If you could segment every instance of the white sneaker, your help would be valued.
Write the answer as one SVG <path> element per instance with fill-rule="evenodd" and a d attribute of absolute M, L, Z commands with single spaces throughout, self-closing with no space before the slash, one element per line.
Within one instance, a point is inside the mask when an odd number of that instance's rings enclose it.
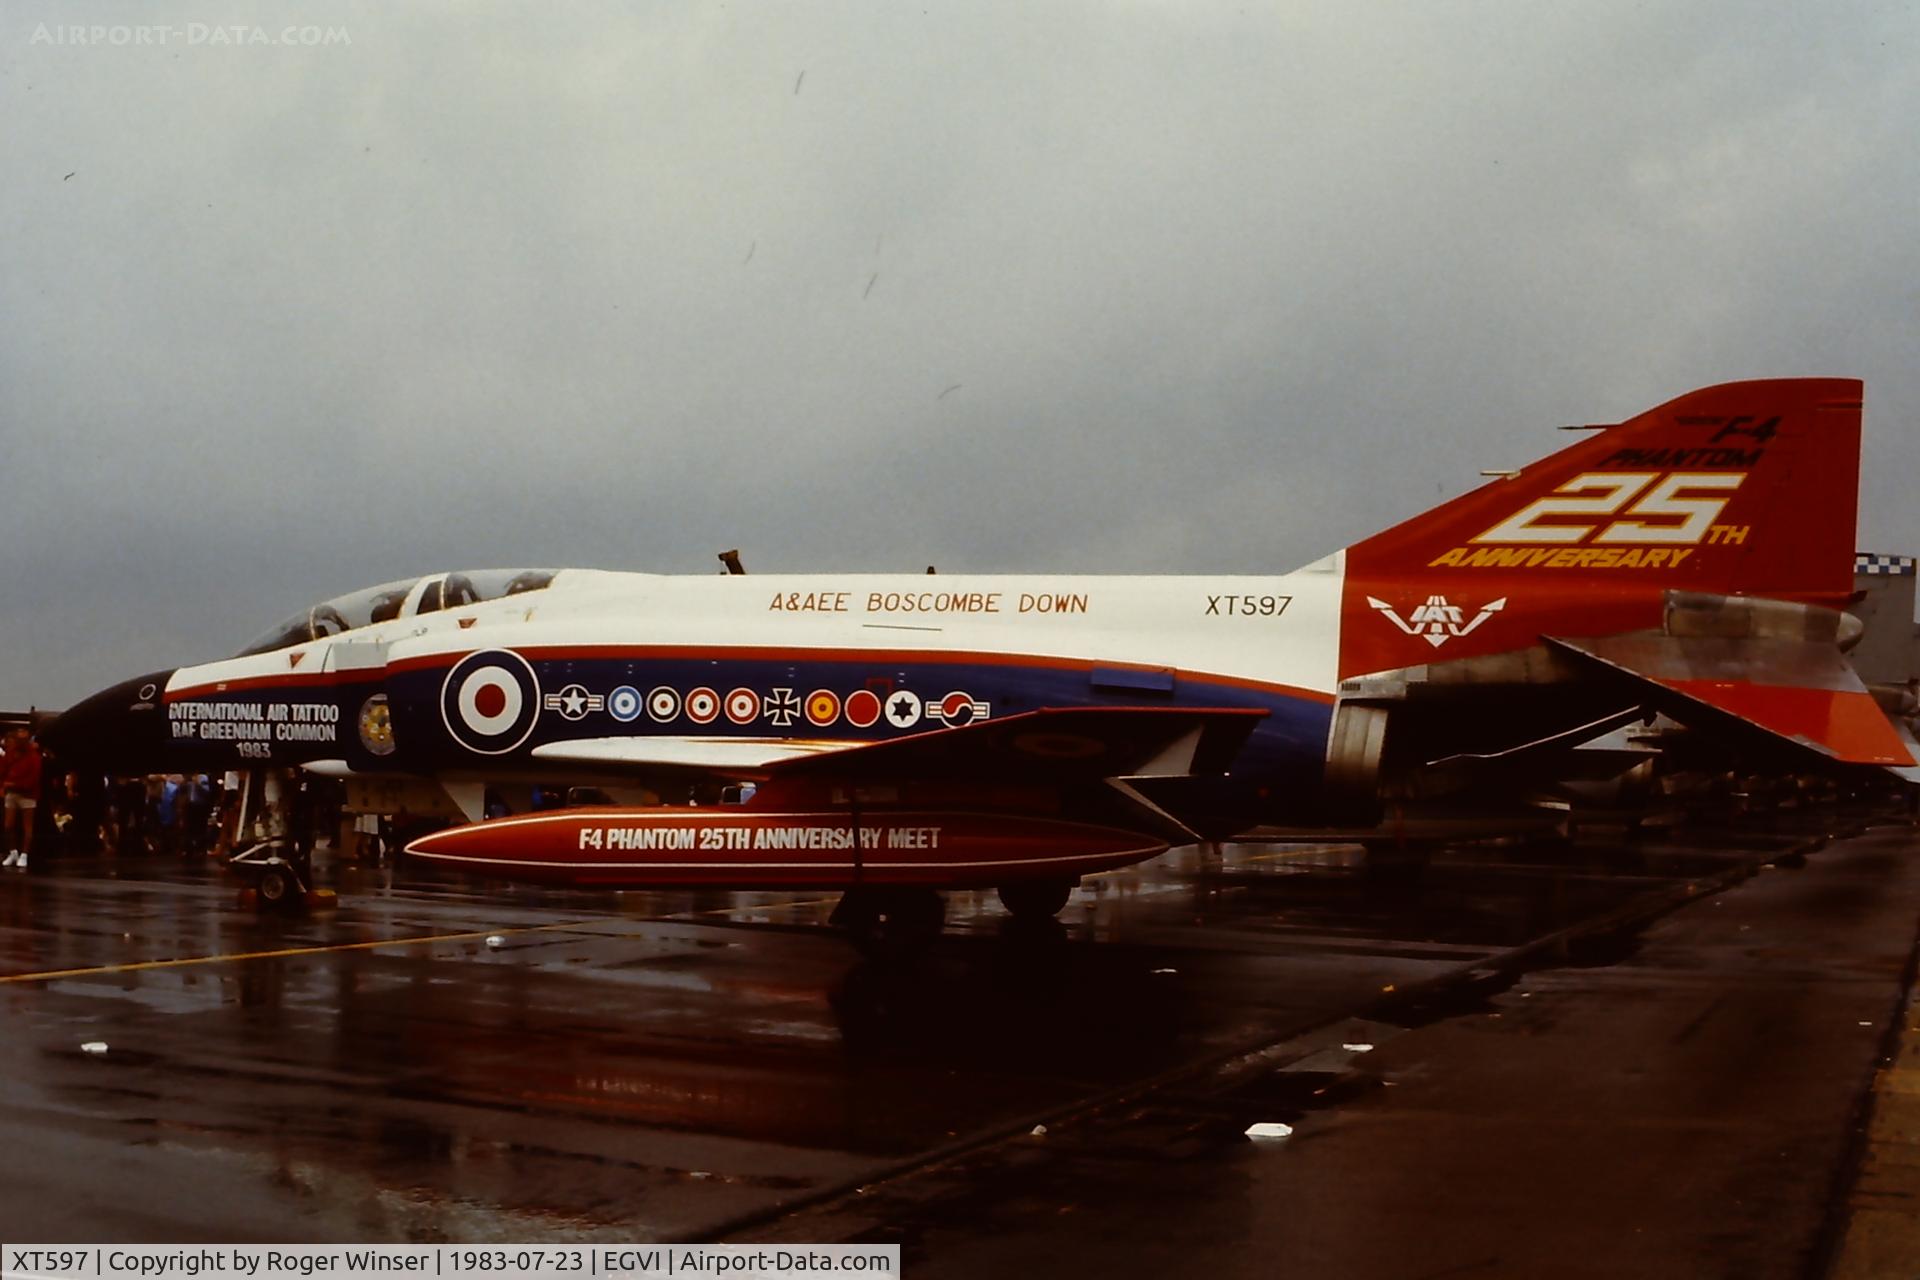
<path fill-rule="evenodd" d="M 28 856 L 25 852 L 21 852 L 17 868 L 19 871 L 24 872 L 28 870 Z"/>
<path fill-rule="evenodd" d="M 6 856 L 4 862 L 0 862 L 0 867 L 11 868 L 16 862 L 21 860 L 22 856 L 18 850 L 10 850 Z"/>

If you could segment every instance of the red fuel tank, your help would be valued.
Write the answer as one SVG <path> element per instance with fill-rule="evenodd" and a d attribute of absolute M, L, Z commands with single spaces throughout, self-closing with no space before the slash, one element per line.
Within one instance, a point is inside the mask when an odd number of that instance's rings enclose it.
<path fill-rule="evenodd" d="M 1146 860 L 1169 847 L 1155 836 L 1110 827 L 1020 815 L 944 811 L 822 812 L 760 812 L 746 809 L 669 807 L 595 808 L 556 810 L 465 825 L 422 836 L 406 846 L 409 854 L 437 864 L 500 878 L 574 887 L 624 888 L 717 887 L 740 888 L 843 888 L 857 884 L 959 888 L 996 886 L 1025 880 L 1069 878 Z"/>

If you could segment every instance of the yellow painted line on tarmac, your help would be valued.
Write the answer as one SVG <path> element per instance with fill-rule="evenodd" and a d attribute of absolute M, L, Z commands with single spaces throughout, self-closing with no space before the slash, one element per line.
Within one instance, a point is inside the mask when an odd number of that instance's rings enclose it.
<path fill-rule="evenodd" d="M 813 907 L 838 902 L 838 895 L 820 898 L 796 900 L 746 906 L 723 907 L 681 912 L 657 918 L 666 921 L 687 920 L 710 916 L 728 916 L 790 910 L 806 907 Z"/>
<path fill-rule="evenodd" d="M 59 970 L 0 975 L 0 984 L 32 982 L 180 967 L 239 962 L 401 946 L 414 946 L 573 929 L 630 918 L 611 915 L 592 919 L 516 928 L 505 928 L 229 954 L 157 960 Z M 730 907 L 678 913 L 653 919 L 669 921 L 750 912 L 779 911 L 823 905 L 837 900 L 833 897 L 766 904 L 753 907 Z"/>
<path fill-rule="evenodd" d="M 178 958 L 15 974 L 0 974 L 0 985 L 213 964 L 233 963 L 382 948 L 426 945 L 541 932 L 562 931 L 624 918 L 618 914 L 586 920 L 516 928 L 495 929 L 206 956 Z M 744 906 L 723 907 L 676 913 L 653 919 L 668 921 L 777 912 L 828 905 L 839 899 L 835 896 Z M 1084 880 L 1102 879 L 1133 872 L 1133 866 L 1085 876 Z M 1252 857 L 1241 861 L 1261 861 L 1288 856 L 1295 850 Z"/>
<path fill-rule="evenodd" d="M 1272 853 L 1248 856 L 1235 861 L 1243 863 L 1253 863 L 1284 859 L 1302 859 L 1310 857 L 1318 858 L 1336 849 L 1353 847 L 1349 846 L 1316 845 L 1304 847 L 1283 849 Z"/>
<path fill-rule="evenodd" d="M 0 975 L 0 984 L 40 981 L 210 964 L 228 963 L 391 947 L 413 946 L 576 928 L 599 921 L 587 920 L 545 925 L 377 940 L 208 956 L 190 957 L 7 975 Z"/>

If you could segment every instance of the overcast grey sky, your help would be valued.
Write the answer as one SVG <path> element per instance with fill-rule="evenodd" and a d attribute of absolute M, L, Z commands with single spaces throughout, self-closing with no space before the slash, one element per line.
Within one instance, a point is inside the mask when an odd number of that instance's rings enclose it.
<path fill-rule="evenodd" d="M 1616 419 L 1711 381 L 1798 373 L 1865 377 L 1868 405 L 1862 545 L 1915 552 L 1920 399 L 1920 5 L 1735 2 L 1218 5 L 1199 0 L 909 4 L 391 5 L 7 0 L 0 48 L 0 706 L 61 705 L 129 674 L 222 655 L 312 599 L 442 568 L 527 564 L 706 573 L 734 545 L 754 570 L 1284 571 L 1566 442 L 1554 425 Z"/>

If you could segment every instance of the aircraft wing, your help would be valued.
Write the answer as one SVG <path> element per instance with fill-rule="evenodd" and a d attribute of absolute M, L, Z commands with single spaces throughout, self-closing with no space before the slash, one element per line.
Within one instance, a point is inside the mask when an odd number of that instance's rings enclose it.
<path fill-rule="evenodd" d="M 614 772 L 718 774 L 732 778 L 765 776 L 773 767 L 787 761 L 847 749 L 845 742 L 819 740 L 716 737 L 677 737 L 664 735 L 575 739 L 536 746 L 532 753 L 536 760 L 605 768 Z"/>
<path fill-rule="evenodd" d="M 634 774 L 678 773 L 735 779 L 812 778 L 883 780 L 916 777 L 967 780 L 1002 778 L 1031 783 L 1065 782 L 1110 777 L 1223 772 L 1265 710 L 1254 709 L 1121 708 L 1044 709 L 872 743 L 824 740 L 646 736 L 581 739 L 544 744 L 533 751 L 535 759 Z"/>
<path fill-rule="evenodd" d="M 1026 782 L 1063 782 L 1114 777 L 1163 776 L 1223 772 L 1266 711 L 1262 709 L 1112 708 L 1043 709 L 881 742 L 857 744 L 840 751 L 784 761 L 772 771 L 779 777 L 830 777 L 874 780 L 913 777 L 961 779 L 1011 778 Z"/>
<path fill-rule="evenodd" d="M 1703 710 L 1723 723 L 1730 720 L 1837 762 L 1904 769 L 1916 765 L 1906 743 L 1835 645 L 1824 639 L 1682 636 L 1645 632 L 1595 638 L 1545 637 L 1557 649 L 1632 678 L 1678 720 Z"/>

